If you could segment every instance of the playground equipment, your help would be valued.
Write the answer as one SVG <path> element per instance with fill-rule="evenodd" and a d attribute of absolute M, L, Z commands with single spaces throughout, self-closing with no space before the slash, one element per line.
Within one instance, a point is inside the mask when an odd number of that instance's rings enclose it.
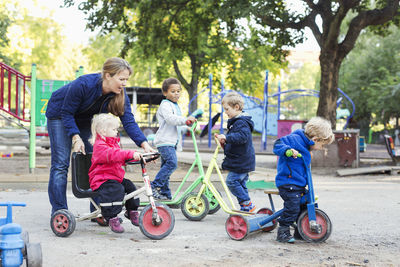
<path fill-rule="evenodd" d="M 60 237 L 66 237 L 73 233 L 76 225 L 76 221 L 99 218 L 101 217 L 101 209 L 93 199 L 98 193 L 90 189 L 88 173 L 91 163 L 91 154 L 84 155 L 80 153 L 73 152 L 72 157 L 72 190 L 74 195 L 78 198 L 89 198 L 91 203 L 95 206 L 95 211 L 84 215 L 75 217 L 69 210 L 64 209 L 56 211 L 51 217 L 50 224 L 52 230 L 54 234 Z M 153 196 L 150 184 L 150 180 L 145 167 L 145 162 L 153 161 L 159 157 L 159 153 L 149 153 L 144 155 L 140 161 L 134 162 L 130 160 L 125 164 L 140 164 L 142 169 L 142 174 L 144 186 L 129 194 L 125 195 L 123 202 L 140 194 L 144 193 L 148 198 L 150 203 L 141 212 L 139 218 L 139 227 L 142 233 L 149 238 L 159 240 L 169 235 L 173 230 L 175 222 L 175 217 L 169 207 L 161 203 L 155 202 Z"/>
<path fill-rule="evenodd" d="M 29 243 L 29 237 L 28 232 L 22 232 L 22 229 L 20 225 L 12 222 L 12 206 L 26 206 L 26 203 L 8 202 L 0 203 L 0 206 L 7 206 L 7 216 L 3 218 L 0 218 L 0 266 L 7 267 L 21 266 L 23 263 L 23 259 L 25 258 L 27 266 L 40 267 L 42 266 L 42 252 L 40 243 Z"/>
<path fill-rule="evenodd" d="M 202 162 L 198 148 L 195 135 L 195 130 L 197 125 L 197 121 L 190 126 L 189 130 L 191 137 L 192 137 L 195 155 L 195 159 L 185 176 L 182 180 L 177 189 L 173 195 L 171 200 L 159 201 L 165 204 L 172 207 L 179 207 L 182 202 L 186 201 L 186 199 L 198 195 L 195 193 L 191 193 L 201 184 L 203 184 L 204 176 L 204 171 Z M 203 213 L 214 214 L 220 209 L 220 205 L 213 195 L 209 190 L 205 190 L 204 195 L 201 195 L 197 209 L 198 208 Z M 199 175 L 186 189 L 182 194 L 181 192 L 183 188 L 195 167 L 197 167 Z M 149 202 L 141 202 L 140 206 L 141 205 L 147 205 Z M 192 114 L 192 116 L 196 117 L 196 114 Z"/>
<path fill-rule="evenodd" d="M 301 203 L 301 211 L 297 219 L 295 230 L 301 238 L 308 242 L 322 242 L 328 239 L 332 231 L 332 224 L 327 214 L 319 209 L 315 199 L 311 173 L 310 169 L 307 165 L 301 154 L 297 155 L 298 160 L 303 160 L 307 173 L 307 192 L 302 196 Z M 281 216 L 284 210 L 275 211 L 271 195 L 279 193 L 276 191 L 267 190 L 264 192 L 268 194 L 271 206 L 271 209 L 261 209 L 256 216 L 249 216 L 245 217 L 240 214 L 232 214 L 227 220 L 225 226 L 228 236 L 234 240 L 242 240 L 249 234 L 258 231 L 271 231 L 276 227 L 277 223 L 276 219 Z M 286 157 L 290 157 L 294 154 L 290 149 L 286 153 Z"/>
<path fill-rule="evenodd" d="M 237 91 L 243 98 L 245 103 L 244 110 L 252 116 L 255 131 L 260 132 L 261 134 L 261 150 L 267 150 L 267 135 L 277 136 L 280 131 L 278 121 L 281 114 L 281 107 L 282 103 L 294 100 L 301 97 L 319 97 L 319 91 L 311 89 L 291 89 L 283 91 L 281 90 L 280 81 L 278 84 L 278 92 L 271 95 L 268 94 L 269 81 L 268 80 L 269 74 L 268 69 L 265 74 L 263 100 L 256 97 L 249 96 Z M 203 129 L 202 136 L 208 134 L 208 147 L 211 147 L 211 130 L 219 117 L 219 113 L 223 115 L 223 108 L 221 102 L 224 95 L 230 91 L 225 89 L 223 79 L 221 82 L 221 92 L 217 94 L 212 94 L 212 76 L 210 73 L 208 87 L 202 90 L 190 100 L 189 105 L 190 110 L 190 105 L 197 97 L 208 89 L 209 91 L 209 114 L 207 128 L 209 129 Z M 352 106 L 352 110 L 351 115 L 348 109 L 338 109 L 338 114 L 341 118 L 346 117 L 346 123 L 343 128 L 346 129 L 350 120 L 353 116 L 355 112 L 355 106 L 352 100 L 338 87 L 338 91 L 344 96 L 337 99 L 337 108 L 339 108 L 345 98 Z M 211 104 L 220 104 L 221 106 L 220 110 L 216 115 L 212 116 Z M 220 133 L 223 133 L 223 116 L 221 116 Z M 276 98 L 276 104 L 270 104 L 270 99 L 274 98 Z M 275 113 L 269 111 L 268 108 L 277 108 Z"/>
<path fill-rule="evenodd" d="M 184 200 L 182 200 L 181 206 L 181 210 L 185 217 L 193 221 L 198 221 L 203 219 L 207 215 L 207 211 L 204 196 L 208 190 L 212 193 L 216 200 L 224 211 L 229 214 L 240 214 L 246 216 L 255 214 L 253 213 L 247 212 L 236 209 L 230 192 L 227 186 L 219 168 L 217 162 L 217 157 L 220 149 L 222 148 L 221 145 L 216 138 L 214 138 L 217 145 L 213 155 L 209 163 L 206 173 L 204 177 L 202 186 L 197 194 L 193 193 L 186 196 Z M 210 178 L 212 173 L 215 168 L 221 184 L 229 200 L 230 206 L 225 202 L 220 193 L 216 188 L 212 182 Z"/>

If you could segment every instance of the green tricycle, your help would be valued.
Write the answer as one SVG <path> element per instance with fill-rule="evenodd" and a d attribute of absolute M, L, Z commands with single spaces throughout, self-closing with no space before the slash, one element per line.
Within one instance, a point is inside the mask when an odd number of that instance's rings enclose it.
<path fill-rule="evenodd" d="M 204 214 L 204 216 L 208 214 L 214 214 L 220 209 L 220 205 L 210 190 L 202 190 L 202 194 L 195 193 L 194 191 L 199 185 L 203 185 L 205 175 L 202 162 L 198 148 L 195 135 L 195 131 L 197 124 L 197 120 L 191 125 L 187 125 L 190 126 L 189 131 L 193 141 L 194 150 L 195 154 L 195 159 L 190 168 L 181 182 L 170 200 L 156 200 L 167 205 L 172 208 L 179 208 L 182 203 L 190 203 L 190 199 L 197 198 L 196 206 L 191 213 L 183 213 L 187 218 L 191 220 L 202 220 L 196 214 Z M 181 193 L 186 182 L 196 166 L 198 170 L 199 175 L 186 189 L 183 193 Z M 140 205 L 144 206 L 148 204 L 147 202 L 141 202 Z M 194 216 L 191 215 L 194 213 Z"/>
<path fill-rule="evenodd" d="M 192 193 L 188 195 L 184 199 L 181 204 L 181 210 L 184 215 L 190 220 L 197 221 L 201 220 L 208 214 L 201 208 L 204 204 L 203 195 L 211 194 L 214 198 L 214 201 L 219 204 L 219 208 L 221 207 L 226 213 L 231 214 L 240 214 L 246 216 L 250 215 L 254 215 L 255 213 L 248 212 L 239 210 L 236 208 L 230 192 L 227 186 L 224 178 L 218 165 L 217 158 L 219 151 L 223 148 L 215 136 L 215 141 L 217 145 L 212 157 L 209 163 L 206 173 L 202 180 L 203 182 L 201 187 L 198 193 Z M 211 176 L 215 168 L 218 177 L 221 184 L 230 203 L 226 203 L 222 197 L 221 193 L 220 193 L 211 180 Z"/>

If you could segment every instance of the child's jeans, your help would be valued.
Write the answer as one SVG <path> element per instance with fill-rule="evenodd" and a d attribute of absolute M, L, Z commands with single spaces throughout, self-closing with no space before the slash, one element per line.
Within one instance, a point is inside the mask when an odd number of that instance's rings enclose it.
<path fill-rule="evenodd" d="M 289 226 L 296 221 L 298 216 L 300 212 L 300 204 L 301 196 L 305 191 L 305 187 L 302 187 L 294 185 L 284 185 L 279 187 L 279 193 L 281 197 L 284 201 L 283 213 L 278 220 L 280 226 Z"/>
<path fill-rule="evenodd" d="M 247 187 L 246 184 L 248 180 L 248 173 L 238 173 L 230 171 L 227 176 L 226 181 L 226 183 L 232 194 L 237 197 L 239 204 L 244 202 L 250 200 Z"/>
<path fill-rule="evenodd" d="M 154 180 L 151 184 L 152 188 L 159 188 L 159 193 L 171 199 L 171 191 L 169 187 L 169 182 L 171 174 L 176 170 L 177 166 L 177 161 L 176 148 L 172 146 L 162 146 L 157 148 L 161 156 L 161 167 Z"/>

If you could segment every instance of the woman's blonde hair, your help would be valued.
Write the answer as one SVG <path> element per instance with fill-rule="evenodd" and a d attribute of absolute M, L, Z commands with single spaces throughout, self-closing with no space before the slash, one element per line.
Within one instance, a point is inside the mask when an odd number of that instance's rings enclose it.
<path fill-rule="evenodd" d="M 116 57 L 112 57 L 112 58 L 107 59 L 103 65 L 102 72 L 101 71 L 102 80 L 104 80 L 105 74 L 109 73 L 111 77 L 112 77 L 122 71 L 127 70 L 129 71 L 129 75 L 131 75 L 133 71 L 129 63 L 125 60 L 121 58 Z M 124 115 L 125 95 L 124 91 L 123 93 L 117 94 L 110 100 L 110 101 L 108 105 L 108 111 L 117 116 L 121 116 Z"/>
<path fill-rule="evenodd" d="M 104 131 L 107 129 L 112 128 L 117 128 L 120 126 L 120 122 L 118 118 L 110 113 L 102 113 L 94 115 L 94 116 L 92 120 L 91 129 L 91 133 L 92 135 L 89 141 L 92 144 L 94 144 L 96 139 L 97 135 L 103 136 Z"/>
<path fill-rule="evenodd" d="M 229 92 L 223 97 L 222 102 L 223 105 L 226 104 L 233 108 L 237 105 L 239 106 L 239 110 L 243 110 L 244 106 L 244 101 L 241 95 L 236 92 Z"/>
<path fill-rule="evenodd" d="M 311 139 L 315 137 L 318 141 L 328 144 L 331 144 L 334 140 L 334 134 L 333 134 L 330 121 L 327 120 L 321 117 L 313 117 L 306 123 L 305 128 L 305 133 L 307 137 Z"/>

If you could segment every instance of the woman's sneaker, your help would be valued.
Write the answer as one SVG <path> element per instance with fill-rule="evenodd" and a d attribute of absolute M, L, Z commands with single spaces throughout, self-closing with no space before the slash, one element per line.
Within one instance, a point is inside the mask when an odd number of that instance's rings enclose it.
<path fill-rule="evenodd" d="M 124 228 L 121 226 L 120 221 L 118 217 L 114 217 L 109 220 L 109 226 L 113 232 L 118 233 L 122 233 L 124 232 Z"/>
<path fill-rule="evenodd" d="M 241 212 L 242 211 L 249 212 L 254 212 L 256 208 L 256 206 L 250 201 L 246 204 L 240 204 L 241 209 L 240 207 Z"/>

